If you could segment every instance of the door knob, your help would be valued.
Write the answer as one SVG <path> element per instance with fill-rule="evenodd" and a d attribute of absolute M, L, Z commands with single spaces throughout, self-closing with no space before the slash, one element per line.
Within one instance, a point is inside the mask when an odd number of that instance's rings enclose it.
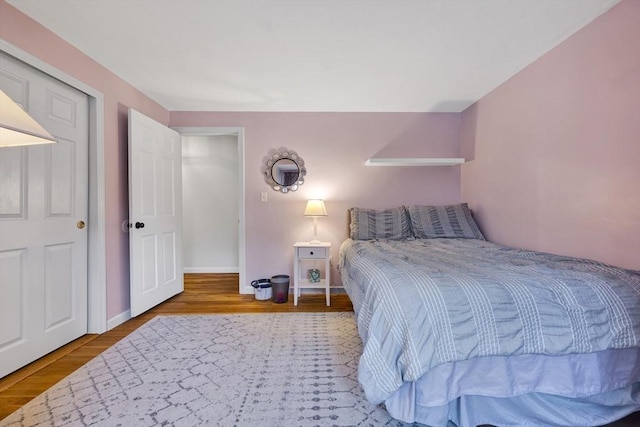
<path fill-rule="evenodd" d="M 79 221 L 78 221 L 76 225 L 78 229 L 83 229 L 85 226 L 85 222 L 81 220 Z"/>
<path fill-rule="evenodd" d="M 144 228 L 145 224 L 140 222 L 136 222 L 135 224 L 135 228 L 137 229 Z"/>

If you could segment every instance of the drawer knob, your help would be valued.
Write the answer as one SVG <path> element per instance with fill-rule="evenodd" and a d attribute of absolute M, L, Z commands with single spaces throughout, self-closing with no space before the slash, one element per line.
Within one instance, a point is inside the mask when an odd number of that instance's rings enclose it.
<path fill-rule="evenodd" d="M 313 255 L 315 253 L 312 251 L 310 251 L 310 255 Z"/>

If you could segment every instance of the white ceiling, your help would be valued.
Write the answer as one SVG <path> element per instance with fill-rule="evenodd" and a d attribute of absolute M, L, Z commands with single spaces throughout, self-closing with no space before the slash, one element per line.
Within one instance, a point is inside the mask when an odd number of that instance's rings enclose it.
<path fill-rule="evenodd" d="M 169 110 L 234 111 L 309 111 L 460 112 L 617 3 L 617 0 L 153 0 L 6 0 L 54 32 Z"/>

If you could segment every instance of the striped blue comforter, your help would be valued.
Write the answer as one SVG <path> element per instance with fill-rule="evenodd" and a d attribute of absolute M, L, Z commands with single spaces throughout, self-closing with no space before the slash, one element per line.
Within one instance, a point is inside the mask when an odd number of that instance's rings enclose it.
<path fill-rule="evenodd" d="M 504 247 L 484 241 L 469 239 L 428 239 L 393 241 L 356 241 L 349 239 L 342 244 L 338 266 L 346 290 L 352 300 L 364 349 L 359 366 L 359 379 L 371 403 L 382 403 L 405 382 L 415 381 L 437 365 L 479 357 L 528 354 L 555 355 L 596 352 L 606 349 L 640 347 L 640 272 L 620 269 L 592 261 Z"/>

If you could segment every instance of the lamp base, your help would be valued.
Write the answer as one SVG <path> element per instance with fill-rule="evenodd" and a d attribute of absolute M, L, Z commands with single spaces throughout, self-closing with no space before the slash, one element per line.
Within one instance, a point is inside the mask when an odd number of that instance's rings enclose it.
<path fill-rule="evenodd" d="M 314 221 L 314 235 L 313 240 L 312 240 L 308 243 L 313 244 L 317 244 L 323 243 L 317 239 L 317 216 L 315 216 L 313 217 Z"/>

